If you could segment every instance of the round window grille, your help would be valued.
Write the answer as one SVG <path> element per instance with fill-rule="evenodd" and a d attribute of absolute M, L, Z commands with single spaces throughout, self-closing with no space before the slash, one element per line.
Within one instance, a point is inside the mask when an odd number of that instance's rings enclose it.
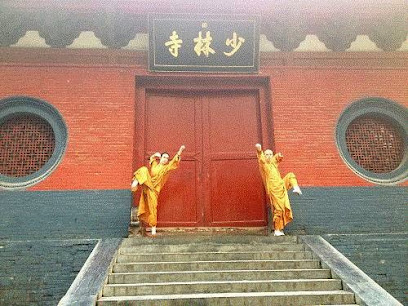
<path fill-rule="evenodd" d="M 376 173 L 388 173 L 397 169 L 403 160 L 404 154 L 403 140 L 398 130 L 392 124 L 383 119 L 367 116 L 363 116 L 354 120 L 348 127 L 346 131 L 346 142 L 349 153 L 352 159 L 359 165 L 366 170 Z"/>
<path fill-rule="evenodd" d="M 61 115 L 53 106 L 46 102 L 35 98 L 18 96 L 0 100 L 0 188 L 11 189 L 25 188 L 33 185 L 43 180 L 52 173 L 61 161 L 66 149 L 68 138 L 67 128 Z"/>
<path fill-rule="evenodd" d="M 336 129 L 336 143 L 341 156 L 347 165 L 352 170 L 358 175 L 371 182 L 382 184 L 395 184 L 400 183 L 406 180 L 408 176 L 408 151 L 407 147 L 408 141 L 408 110 L 404 107 L 392 101 L 381 98 L 367 98 L 355 102 L 346 108 L 339 118 Z"/>
<path fill-rule="evenodd" d="M 0 156 L 0 173 L 7 176 L 16 177 L 23 177 L 34 173 L 42 168 L 51 157 L 54 151 L 55 145 L 55 138 L 53 130 L 50 124 L 46 121 L 37 116 L 29 115 L 20 115 L 7 119 L 0 127 Z"/>

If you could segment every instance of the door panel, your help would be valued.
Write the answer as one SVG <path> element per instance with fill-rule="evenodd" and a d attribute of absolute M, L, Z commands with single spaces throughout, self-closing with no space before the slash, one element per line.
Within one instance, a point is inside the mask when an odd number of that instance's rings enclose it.
<path fill-rule="evenodd" d="M 208 106 L 206 112 L 209 116 L 203 120 L 209 123 L 205 124 L 204 137 L 209 134 L 208 149 L 204 147 L 205 165 L 209 165 L 208 170 L 204 168 L 204 173 L 208 172 L 209 188 L 205 190 L 209 193 L 207 207 L 209 214 L 207 221 L 213 226 L 260 226 L 265 225 L 266 215 L 263 185 L 259 175 L 254 146 L 261 138 L 259 99 L 256 91 L 245 91 L 243 92 L 231 92 L 208 95 L 204 98 Z"/>
<path fill-rule="evenodd" d="M 190 227 L 199 226 L 199 219 L 198 206 L 199 196 L 196 194 L 199 189 L 197 185 L 196 178 L 199 174 L 197 170 L 196 162 L 189 160 L 182 160 L 182 162 L 179 169 L 172 173 L 165 186 L 160 193 L 158 208 L 158 220 L 159 226 L 171 227 L 178 226 L 186 226 Z"/>
<path fill-rule="evenodd" d="M 172 158 L 178 150 L 181 144 L 185 144 L 187 149 L 183 155 L 180 168 L 171 173 L 169 178 L 160 194 L 158 208 L 158 226 L 198 226 L 199 220 L 197 208 L 201 206 L 199 204 L 200 198 L 199 194 L 200 188 L 196 182 L 200 175 L 200 165 L 193 153 L 202 148 L 197 140 L 197 134 L 201 131 L 197 128 L 196 115 L 197 98 L 190 94 L 185 92 L 179 92 L 176 94 L 170 91 L 149 91 L 146 96 L 146 146 L 146 157 L 157 151 L 167 151 Z"/>
<path fill-rule="evenodd" d="M 260 139 L 261 135 L 259 112 L 259 104 L 256 92 L 229 93 L 227 92 L 205 97 L 208 103 L 208 115 L 207 119 L 209 123 L 208 130 L 210 137 L 210 152 L 212 155 L 217 154 L 241 155 L 250 153 L 253 157 L 254 148 L 254 144 Z"/>
<path fill-rule="evenodd" d="M 158 226 L 266 226 L 266 212 L 264 191 L 257 164 L 254 144 L 262 140 L 259 94 L 257 90 L 236 91 L 230 90 L 215 91 L 161 90 L 147 90 L 145 97 L 144 136 L 144 154 L 145 158 L 157 151 L 168 151 L 172 157 L 182 143 L 186 145 L 180 168 L 172 173 L 159 197 L 158 216 Z"/>
<path fill-rule="evenodd" d="M 259 176 L 257 164 L 255 160 L 245 159 L 239 160 L 235 158 L 230 160 L 213 160 L 211 163 L 211 189 L 210 205 L 211 209 L 211 224 L 214 226 L 261 226 L 265 225 L 265 203 L 263 186 Z"/>
<path fill-rule="evenodd" d="M 183 92 L 176 94 L 167 91 L 147 92 L 146 103 L 146 147 L 147 152 L 168 151 L 171 155 L 179 149 L 180 145 L 185 144 L 187 148 L 191 149 L 196 147 L 196 131 L 195 112 L 196 99 L 193 95 Z"/>

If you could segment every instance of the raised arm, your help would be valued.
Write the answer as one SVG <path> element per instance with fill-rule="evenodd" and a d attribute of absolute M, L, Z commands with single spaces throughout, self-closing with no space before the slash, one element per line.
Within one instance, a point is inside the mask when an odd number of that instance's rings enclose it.
<path fill-rule="evenodd" d="M 256 150 L 257 150 L 257 154 L 258 162 L 264 164 L 265 162 L 265 157 L 263 153 L 261 144 L 257 143 L 255 146 Z"/>
<path fill-rule="evenodd" d="M 179 149 L 177 153 L 177 155 L 179 155 L 180 156 L 185 149 L 185 147 L 183 144 Z"/>
<path fill-rule="evenodd" d="M 177 168 L 179 164 L 180 158 L 182 153 L 185 149 L 185 147 L 183 144 L 179 149 L 175 156 L 173 158 L 169 163 L 168 168 L 169 166 L 169 170 L 173 170 L 177 169 Z"/>

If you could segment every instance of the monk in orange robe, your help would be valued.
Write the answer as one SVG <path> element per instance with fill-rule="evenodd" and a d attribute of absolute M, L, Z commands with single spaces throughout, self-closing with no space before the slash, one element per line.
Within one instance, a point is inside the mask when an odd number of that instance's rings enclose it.
<path fill-rule="evenodd" d="M 150 157 L 150 170 L 144 166 L 138 169 L 134 174 L 133 181 L 131 185 L 131 189 L 134 193 L 137 190 L 138 186 L 142 186 L 142 191 L 138 208 L 138 213 L 137 215 L 141 224 L 140 224 L 142 235 L 145 235 L 145 230 L 147 225 L 152 228 L 152 236 L 156 235 L 157 215 L 158 197 L 160 192 L 167 180 L 171 171 L 177 169 L 180 161 L 180 157 L 185 147 L 184 145 L 180 147 L 177 153 L 171 161 L 169 161 L 169 154 L 165 152 L 161 154 L 157 152 Z"/>
<path fill-rule="evenodd" d="M 297 181 L 296 177 L 293 173 L 289 173 L 282 179 L 278 166 L 283 158 L 283 154 L 279 153 L 274 155 L 272 151 L 268 149 L 263 152 L 260 144 L 255 144 L 260 172 L 262 177 L 266 192 L 269 197 L 273 214 L 274 236 L 280 236 L 284 235 L 283 228 L 293 220 L 293 216 L 288 195 L 288 190 L 293 188 L 293 193 L 302 194 Z"/>

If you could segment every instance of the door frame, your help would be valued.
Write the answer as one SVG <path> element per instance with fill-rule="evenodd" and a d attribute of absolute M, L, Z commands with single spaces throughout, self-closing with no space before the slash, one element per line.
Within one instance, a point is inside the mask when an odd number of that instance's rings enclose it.
<path fill-rule="evenodd" d="M 271 98 L 271 86 L 269 76 L 247 75 L 209 75 L 160 74 L 154 75 L 137 75 L 135 79 L 135 126 L 133 153 L 133 169 L 145 164 L 148 157 L 145 152 L 146 142 L 146 98 L 148 90 L 174 90 L 188 92 L 204 92 L 229 91 L 233 90 L 242 91 L 256 91 L 259 97 L 260 123 L 262 137 L 261 141 L 264 147 L 274 148 Z M 183 155 L 183 160 L 194 160 L 194 156 L 187 151 Z"/>

